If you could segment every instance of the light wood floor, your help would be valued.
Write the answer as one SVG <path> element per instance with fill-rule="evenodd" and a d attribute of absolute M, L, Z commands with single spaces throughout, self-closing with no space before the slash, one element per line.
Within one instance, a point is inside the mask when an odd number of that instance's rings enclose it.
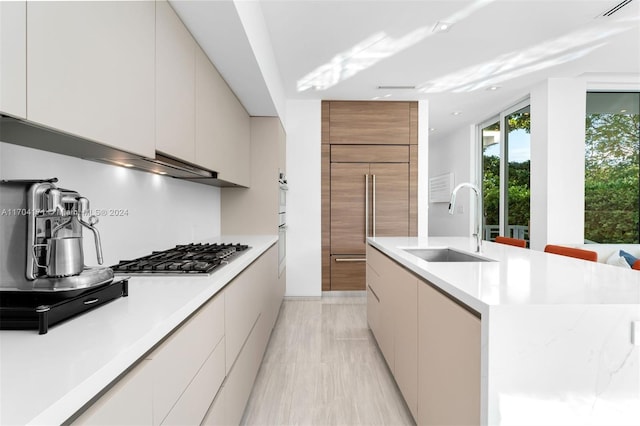
<path fill-rule="evenodd" d="M 325 297 L 320 300 L 285 300 L 268 346 L 242 421 L 243 425 L 410 425 L 414 423 L 386 364 L 367 325 L 366 316 L 366 297 Z"/>

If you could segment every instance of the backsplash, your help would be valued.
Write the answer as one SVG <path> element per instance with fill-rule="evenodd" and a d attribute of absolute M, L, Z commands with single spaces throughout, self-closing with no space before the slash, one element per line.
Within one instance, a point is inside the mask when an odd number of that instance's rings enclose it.
<path fill-rule="evenodd" d="M 172 178 L 94 162 L 6 143 L 0 142 L 0 179 L 39 179 L 58 178 L 58 187 L 76 190 L 91 201 L 91 211 L 100 215 L 100 221 L 97 226 L 101 234 L 105 265 L 112 265 L 120 260 L 138 257 L 149 253 L 153 250 L 163 250 L 178 244 L 194 242 L 220 235 L 220 188 L 183 181 Z M 85 262 L 89 267 L 97 264 L 91 235 L 85 233 Z"/>

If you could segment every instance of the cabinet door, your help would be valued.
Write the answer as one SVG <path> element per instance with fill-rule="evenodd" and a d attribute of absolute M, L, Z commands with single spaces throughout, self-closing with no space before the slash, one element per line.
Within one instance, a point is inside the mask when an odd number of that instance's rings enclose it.
<path fill-rule="evenodd" d="M 217 171 L 220 161 L 216 154 L 217 123 L 214 118 L 218 109 L 216 96 L 218 95 L 217 91 L 222 79 L 213 66 L 204 52 L 198 47 L 196 50 L 196 66 L 195 83 L 196 87 L 195 98 L 196 105 L 195 110 L 195 153 L 198 163 L 206 168 Z"/>
<path fill-rule="evenodd" d="M 189 32 L 167 1 L 158 1 L 156 8 L 156 124 L 156 149 L 162 152 L 186 161 L 195 162 L 195 61 L 196 43 Z"/>
<path fill-rule="evenodd" d="M 155 3 L 146 1 L 116 2 L 27 2 L 27 119 L 55 129 L 148 157 L 154 157 L 155 141 L 154 65 L 155 37 Z"/>
<path fill-rule="evenodd" d="M 439 292 L 427 283 L 421 282 L 418 288 L 419 331 L 418 344 L 419 361 L 418 366 L 418 425 L 480 425 L 480 386 L 481 338 L 480 319 L 475 315 Z"/>
<path fill-rule="evenodd" d="M 331 254 L 365 254 L 365 199 L 366 177 L 369 173 L 369 164 L 355 163 L 331 163 Z"/>
<path fill-rule="evenodd" d="M 7 2 L 3 0 L 0 5 L 0 111 L 20 118 L 26 118 L 26 1 Z"/>
<path fill-rule="evenodd" d="M 228 182 L 244 186 L 250 186 L 251 151 L 251 125 L 249 115 L 221 76 L 203 52 L 199 48 L 196 57 L 196 156 L 198 163 L 205 167 L 218 172 L 218 178 Z"/>
<path fill-rule="evenodd" d="M 370 172 L 372 176 L 372 227 L 371 236 L 409 236 L 409 167 L 408 163 L 371 163 Z"/>
<path fill-rule="evenodd" d="M 352 144 L 410 144 L 410 102 L 342 101 L 331 101 L 329 114 L 330 140 L 331 144 L 341 143 Z"/>
<path fill-rule="evenodd" d="M 413 416 L 417 419 L 418 379 L 418 283 L 417 278 L 394 262 L 391 269 L 394 271 L 387 281 L 393 298 L 394 310 L 394 361 L 395 365 L 394 374 L 395 379 Z"/>

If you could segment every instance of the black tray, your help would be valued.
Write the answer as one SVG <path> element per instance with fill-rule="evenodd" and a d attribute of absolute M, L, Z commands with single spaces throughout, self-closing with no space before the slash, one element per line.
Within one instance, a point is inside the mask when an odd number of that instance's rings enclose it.
<path fill-rule="evenodd" d="M 37 329 L 40 334 L 46 334 L 50 326 L 102 305 L 117 298 L 128 296 L 128 278 L 118 279 L 110 283 L 95 287 L 74 295 L 74 297 L 65 297 L 59 292 L 29 291 L 0 291 L 0 330 L 14 330 Z"/>

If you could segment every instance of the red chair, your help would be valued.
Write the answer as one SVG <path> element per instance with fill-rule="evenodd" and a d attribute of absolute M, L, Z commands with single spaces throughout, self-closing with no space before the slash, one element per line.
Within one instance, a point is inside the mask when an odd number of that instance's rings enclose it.
<path fill-rule="evenodd" d="M 495 239 L 496 244 L 497 243 L 509 245 L 524 248 L 526 248 L 526 240 L 507 237 L 499 236 L 498 235 Z"/>
<path fill-rule="evenodd" d="M 581 259 L 589 261 L 597 262 L 597 252 L 593 251 L 555 245 L 547 245 L 544 250 L 546 253 L 550 253 Z"/>

